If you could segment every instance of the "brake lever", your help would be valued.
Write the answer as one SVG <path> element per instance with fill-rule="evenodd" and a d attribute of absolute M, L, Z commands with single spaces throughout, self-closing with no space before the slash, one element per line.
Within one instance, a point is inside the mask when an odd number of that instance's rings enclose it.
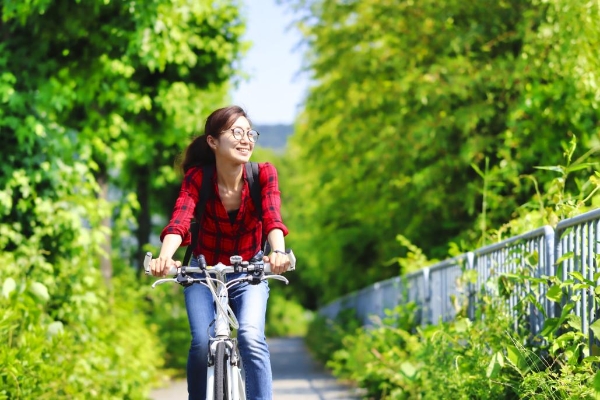
<path fill-rule="evenodd" d="M 285 283 L 286 285 L 289 284 L 289 280 L 283 276 L 281 275 L 268 275 L 264 277 L 266 278 L 264 279 L 274 279 L 279 280 Z"/>
<path fill-rule="evenodd" d="M 176 278 L 168 278 L 164 279 L 160 279 L 154 282 L 151 287 L 154 288 L 158 285 L 165 283 L 170 282 L 178 283 Z"/>

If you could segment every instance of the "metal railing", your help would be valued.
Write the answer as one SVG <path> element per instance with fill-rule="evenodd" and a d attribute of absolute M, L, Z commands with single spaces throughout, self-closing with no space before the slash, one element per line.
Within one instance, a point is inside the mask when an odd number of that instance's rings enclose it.
<path fill-rule="evenodd" d="M 556 228 L 555 254 L 556 260 L 560 261 L 556 272 L 563 281 L 574 278 L 582 278 L 597 283 L 596 275 L 599 271 L 598 266 L 598 258 L 600 254 L 600 209 L 560 222 Z M 580 289 L 575 292 L 571 291 L 564 294 L 569 297 L 575 294 L 580 296 L 576 303 L 573 311 L 581 320 L 581 326 L 582 332 L 589 332 L 590 340 L 594 340 L 593 333 L 589 328 L 592 323 L 598 319 L 598 305 L 595 300 L 594 293 L 594 286 Z"/>
<path fill-rule="evenodd" d="M 600 208 L 559 223 L 554 231 L 549 225 L 435 264 L 416 272 L 382 281 L 342 297 L 319 309 L 319 314 L 333 319 L 341 310 L 352 308 L 363 325 L 372 325 L 374 316 L 384 318 L 386 308 L 391 310 L 402 303 L 413 302 L 417 305 L 417 320 L 423 325 L 450 321 L 455 319 L 458 299 L 466 299 L 468 318 L 474 318 L 482 294 L 498 295 L 497 277 L 511 275 L 525 275 L 537 278 L 557 276 L 563 281 L 567 279 L 587 279 L 595 284 L 579 289 L 576 293 L 568 292 L 563 298 L 579 295 L 573 311 L 581 320 L 581 330 L 594 338 L 589 326 L 598 319 L 599 312 L 594 293 L 594 286 L 600 278 L 598 263 L 600 252 Z M 515 326 L 520 322 L 526 322 L 532 334 L 540 333 L 546 319 L 560 315 L 560 306 L 546 297 L 548 285 L 541 283 L 533 286 L 528 280 L 524 283 L 513 285 L 508 295 L 507 305 L 515 318 Z M 526 297 L 536 300 L 545 312 L 542 312 L 530 301 L 526 321 L 517 321 L 517 306 Z M 476 282 L 466 285 L 461 277 L 467 269 L 476 272 Z"/>
<path fill-rule="evenodd" d="M 553 255 L 552 246 L 554 242 L 554 231 L 549 225 L 533 231 L 507 239 L 501 242 L 478 249 L 474 251 L 473 263 L 472 268 L 477 272 L 477 281 L 472 291 L 469 303 L 469 317 L 473 318 L 477 306 L 478 292 L 484 291 L 488 294 L 499 295 L 493 291 L 499 287 L 490 283 L 502 275 L 519 273 L 537 278 L 553 275 Z M 516 285 L 508 295 L 508 307 L 513 313 L 515 328 L 519 321 L 515 320 L 517 316 L 516 308 L 518 303 L 526 296 L 533 296 L 535 300 L 544 305 L 546 312 L 552 310 L 553 315 L 553 303 L 546 299 L 546 285 L 540 284 L 537 291 L 528 285 Z M 540 332 L 544 322 L 544 315 L 530 302 L 529 319 L 529 329 L 535 335 Z"/>

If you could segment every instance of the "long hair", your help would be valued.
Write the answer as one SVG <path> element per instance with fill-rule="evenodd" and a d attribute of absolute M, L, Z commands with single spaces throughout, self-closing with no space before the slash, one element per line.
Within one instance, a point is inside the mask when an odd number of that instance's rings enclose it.
<path fill-rule="evenodd" d="M 181 166 L 184 174 L 192 167 L 214 164 L 216 161 L 214 152 L 208 144 L 207 139 L 210 136 L 217 138 L 240 117 L 248 118 L 246 112 L 240 107 L 235 105 L 218 109 L 212 112 L 208 117 L 205 124 L 204 134 L 196 137 L 192 141 L 186 148 Z"/>

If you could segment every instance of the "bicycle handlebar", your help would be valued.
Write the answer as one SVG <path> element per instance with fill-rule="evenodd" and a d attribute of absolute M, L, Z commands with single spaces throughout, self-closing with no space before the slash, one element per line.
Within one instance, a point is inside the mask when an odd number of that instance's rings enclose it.
<path fill-rule="evenodd" d="M 218 315 L 225 316 L 229 325 L 235 329 L 239 329 L 239 324 L 231 307 L 227 303 L 226 307 L 221 303 L 222 297 L 221 289 L 226 291 L 233 286 L 245 282 L 250 282 L 250 284 L 257 284 L 268 279 L 274 279 L 289 283 L 288 279 L 281 275 L 275 274 L 271 274 L 270 264 L 263 262 L 262 252 L 256 256 L 252 261 L 243 261 L 241 256 L 234 256 L 230 257 L 230 261 L 233 265 L 228 266 L 220 263 L 214 266 L 207 266 L 203 256 L 199 256 L 199 266 L 190 266 L 172 267 L 167 274 L 173 275 L 173 278 L 159 279 L 152 284 L 152 288 L 164 283 L 175 283 L 186 286 L 198 283 L 207 287 L 215 300 Z M 143 263 L 145 274 L 150 275 L 150 263 L 152 259 L 152 253 L 147 252 Z M 225 277 L 225 273 L 244 273 L 245 271 L 249 275 L 228 281 Z M 286 271 L 291 271 L 295 269 L 296 259 L 292 251 L 287 251 L 290 261 L 290 265 Z M 206 272 L 206 276 L 202 278 L 195 278 L 187 275 L 193 273 L 201 273 Z M 216 277 L 208 276 L 212 274 L 216 275 Z"/>
<path fill-rule="evenodd" d="M 208 266 L 204 267 L 196 266 L 189 266 L 173 267 L 168 271 L 167 275 L 173 275 L 205 272 L 211 274 L 242 272 L 250 272 L 261 271 L 267 273 L 271 273 L 270 264 L 262 262 L 262 258 L 256 262 L 242 261 L 241 257 L 237 256 L 233 256 L 229 258 L 233 265 L 228 266 L 221 263 L 214 266 Z M 146 275 L 151 275 L 150 266 L 150 262 L 152 259 L 152 254 L 147 252 L 143 263 L 144 269 Z M 287 253 L 290 260 L 290 265 L 286 271 L 291 271 L 295 270 L 296 259 L 293 253 L 290 249 Z"/>

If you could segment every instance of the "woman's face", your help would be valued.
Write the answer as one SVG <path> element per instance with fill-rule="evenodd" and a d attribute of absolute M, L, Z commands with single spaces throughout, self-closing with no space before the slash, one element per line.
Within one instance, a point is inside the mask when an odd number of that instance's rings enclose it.
<path fill-rule="evenodd" d="M 242 164 L 248 162 L 252 153 L 255 144 L 249 140 L 249 136 L 251 129 L 249 121 L 241 115 L 230 127 L 222 132 L 217 139 L 208 142 L 215 152 L 215 156 L 219 160 Z"/>

